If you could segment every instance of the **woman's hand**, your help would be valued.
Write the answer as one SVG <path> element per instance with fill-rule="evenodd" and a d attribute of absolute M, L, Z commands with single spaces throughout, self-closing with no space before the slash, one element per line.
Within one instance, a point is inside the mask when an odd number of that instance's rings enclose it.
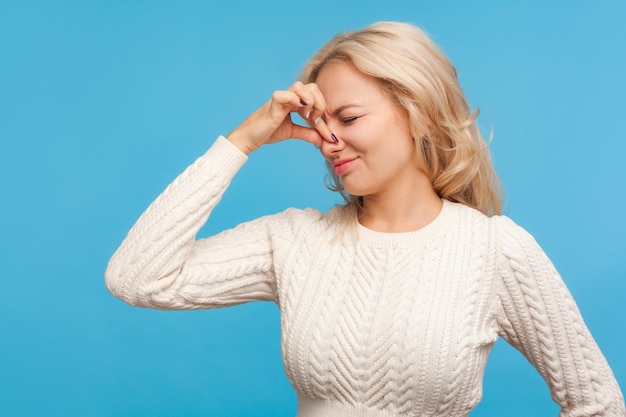
<path fill-rule="evenodd" d="M 334 136 L 330 131 L 321 117 L 326 109 L 326 103 L 317 85 L 312 83 L 306 85 L 301 82 L 296 82 L 287 90 L 274 91 L 271 99 L 249 116 L 226 137 L 243 152 L 247 154 L 266 144 L 274 143 L 291 138 L 300 139 L 321 146 L 323 140 L 334 142 Z M 310 127 L 301 126 L 292 122 L 291 117 L 291 112 L 296 112 L 309 123 Z"/>

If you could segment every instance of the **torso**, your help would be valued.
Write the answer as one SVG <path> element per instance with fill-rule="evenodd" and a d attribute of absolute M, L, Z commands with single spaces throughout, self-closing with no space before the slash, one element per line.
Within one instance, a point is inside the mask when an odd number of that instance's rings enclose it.
<path fill-rule="evenodd" d="M 358 226 L 358 239 L 333 240 L 336 229 L 332 227 L 307 231 L 290 250 L 299 252 L 294 262 L 278 271 L 284 360 L 286 372 L 299 395 L 314 399 L 392 412 L 396 415 L 463 415 L 479 401 L 482 376 L 488 354 L 497 335 L 492 286 L 494 260 L 490 246 L 489 219 L 472 210 L 447 202 L 441 215 L 431 224 L 417 232 L 394 234 L 378 233 Z"/>

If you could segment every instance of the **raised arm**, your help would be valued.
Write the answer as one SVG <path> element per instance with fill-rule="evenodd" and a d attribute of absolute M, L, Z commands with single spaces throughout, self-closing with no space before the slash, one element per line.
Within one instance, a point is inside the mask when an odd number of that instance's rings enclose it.
<path fill-rule="evenodd" d="M 272 221 L 281 223 L 280 215 L 273 219 L 263 218 L 205 240 L 196 241 L 196 235 L 207 219 L 235 174 L 247 159 L 247 154 L 265 144 L 292 138 L 302 139 L 319 145 L 322 140 L 333 140 L 321 116 L 326 107 L 323 98 L 314 84 L 295 83 L 287 90 L 275 92 L 270 100 L 253 113 L 226 138 L 220 137 L 208 151 L 178 177 L 149 207 L 140 217 L 109 262 L 105 275 L 106 285 L 114 295 L 130 304 L 158 308 L 199 308 L 239 303 L 255 299 L 274 299 L 274 290 L 269 229 Z M 293 111 L 310 120 L 311 128 L 292 123 L 290 115 Z"/>
<path fill-rule="evenodd" d="M 196 241 L 195 237 L 217 203 L 234 175 L 246 160 L 246 156 L 221 136 L 207 153 L 184 171 L 149 207 L 139 218 L 109 262 L 105 275 L 107 287 L 117 297 L 132 305 L 160 308 L 189 308 L 207 306 L 211 300 L 192 296 L 194 292 L 201 288 L 199 279 L 209 282 L 195 266 L 204 260 L 208 265 L 218 262 L 232 252 L 232 240 L 245 238 L 240 236 L 215 237 L 212 249 L 202 241 Z M 258 278 L 266 283 L 262 298 L 271 297 L 270 277 Z M 246 239 L 256 239 L 261 246 L 263 239 L 262 230 L 254 230 Z M 203 268 L 211 274 L 225 275 L 224 267 Z M 247 267 L 258 275 L 266 268 L 261 265 Z M 232 272 L 229 278 L 231 283 L 241 278 Z"/>

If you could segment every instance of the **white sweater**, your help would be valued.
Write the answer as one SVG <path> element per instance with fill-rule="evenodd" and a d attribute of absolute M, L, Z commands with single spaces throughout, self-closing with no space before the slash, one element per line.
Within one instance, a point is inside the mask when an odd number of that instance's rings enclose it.
<path fill-rule="evenodd" d="M 341 223 L 337 208 L 323 214 L 315 210 L 289 209 L 277 215 L 263 217 L 206 239 L 194 239 L 233 177 L 248 158 L 221 136 L 207 152 L 179 176 L 141 216 L 108 264 L 105 283 L 114 295 L 133 305 L 165 309 L 215 308 L 256 300 L 272 300 L 280 307 L 284 368 L 298 396 L 298 417 L 467 416 L 481 398 L 481 385 L 487 358 L 498 335 L 503 337 L 526 356 L 548 383 L 554 400 L 562 406 L 561 416 L 626 416 L 622 394 L 607 363 L 585 325 L 574 302 L 551 262 L 528 233 L 503 216 L 488 217 L 473 209 L 445 200 L 441 213 L 431 224 L 417 231 L 405 233 L 379 233 L 355 224 L 357 233 L 340 233 Z"/>

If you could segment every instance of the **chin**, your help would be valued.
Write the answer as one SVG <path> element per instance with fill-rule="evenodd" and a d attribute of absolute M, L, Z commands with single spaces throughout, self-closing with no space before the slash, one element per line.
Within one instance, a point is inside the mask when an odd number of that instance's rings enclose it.
<path fill-rule="evenodd" d="M 362 181 L 362 177 L 357 179 L 360 181 L 354 181 L 358 178 L 354 177 L 351 176 L 342 178 L 342 185 L 346 193 L 352 196 L 358 197 L 362 197 L 367 196 L 373 194 L 375 187 L 372 187 L 373 184 L 369 183 L 366 181 Z"/>
<path fill-rule="evenodd" d="M 347 193 L 352 196 L 357 197 L 362 197 L 371 194 L 361 188 L 355 187 L 346 187 L 345 184 L 343 186 L 346 193 Z"/>

